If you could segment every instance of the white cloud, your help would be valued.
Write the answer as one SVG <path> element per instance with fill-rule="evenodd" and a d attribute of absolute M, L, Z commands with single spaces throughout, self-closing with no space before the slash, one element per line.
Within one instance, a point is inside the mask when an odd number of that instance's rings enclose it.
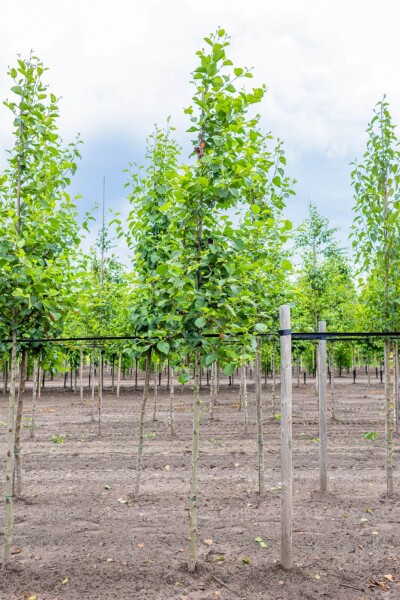
<path fill-rule="evenodd" d="M 9 84 L 5 77 L 7 66 L 14 64 L 17 52 L 26 56 L 32 47 L 50 69 L 47 79 L 54 91 L 62 95 L 62 132 L 67 139 L 80 130 L 85 140 L 91 140 L 105 132 L 122 131 L 138 146 L 144 146 L 145 137 L 155 122 L 162 123 L 170 113 L 182 132 L 188 123 L 181 109 L 191 101 L 190 72 L 196 65 L 195 51 L 202 45 L 201 38 L 221 24 L 232 36 L 231 54 L 235 62 L 254 67 L 255 83 L 267 82 L 269 90 L 262 112 L 264 126 L 280 136 L 300 169 L 296 176 L 302 178 L 301 168 L 313 169 L 313 165 L 301 161 L 302 154 L 325 156 L 327 165 L 337 166 L 339 158 L 345 166 L 354 157 L 361 154 L 365 143 L 364 131 L 371 116 L 373 106 L 386 91 L 395 118 L 400 121 L 400 89 L 397 82 L 399 46 L 398 37 L 399 4 L 394 0 L 383 0 L 378 4 L 369 0 L 324 0 L 247 0 L 204 0 L 197 2 L 186 0 L 71 0 L 64 2 L 53 0 L 2 2 L 0 10 L 0 97 L 6 97 Z M 3 147 L 10 142 L 10 127 L 6 108 L 0 109 L 0 135 Z M 305 179 L 313 192 L 324 185 L 317 173 L 307 172 Z M 333 186 L 336 179 L 332 173 L 325 185 Z M 342 215 L 344 207 L 339 201 L 336 208 Z M 348 176 L 346 166 L 337 177 Z M 338 187 L 344 190 L 347 183 L 341 180 Z M 335 189 L 327 190 L 327 196 L 334 195 Z M 132 157 L 126 155 L 126 164 Z"/>

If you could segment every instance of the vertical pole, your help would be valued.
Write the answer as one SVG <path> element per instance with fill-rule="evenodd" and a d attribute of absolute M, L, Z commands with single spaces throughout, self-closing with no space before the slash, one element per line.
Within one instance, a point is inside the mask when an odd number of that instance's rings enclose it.
<path fill-rule="evenodd" d="M 80 399 L 82 403 L 83 401 L 83 350 L 81 345 L 80 350 Z"/>
<path fill-rule="evenodd" d="M 38 362 L 35 357 L 33 367 L 32 384 L 33 382 L 32 389 L 32 409 L 30 429 L 30 437 L 32 440 L 35 436 L 35 427 L 36 405 L 37 383 L 37 366 Z"/>
<path fill-rule="evenodd" d="M 259 490 L 259 494 L 262 495 L 265 493 L 265 470 L 264 447 L 263 424 L 263 408 L 261 384 L 261 359 L 260 340 L 257 335 L 256 342 L 256 349 L 254 371 L 255 388 L 256 398 L 257 421 L 258 441 L 258 468 Z"/>
<path fill-rule="evenodd" d="M 327 388 L 326 365 L 326 339 L 318 340 L 318 368 L 319 390 L 319 439 L 320 481 L 320 490 L 321 494 L 325 494 L 327 491 L 327 406 Z M 326 332 L 326 322 L 322 321 L 318 323 L 318 331 L 322 333 Z"/>
<path fill-rule="evenodd" d="M 118 361 L 117 383 L 117 385 L 116 396 L 118 400 L 120 396 L 121 372 L 122 360 L 122 352 L 119 352 Z"/>
<path fill-rule="evenodd" d="M 396 433 L 399 433 L 399 361 L 398 344 L 397 340 L 394 344 L 393 352 L 394 356 L 394 377 L 395 381 L 394 386 L 394 409 L 396 429 Z"/>
<path fill-rule="evenodd" d="M 282 492 L 281 535 L 281 565 L 284 570 L 291 571 L 293 562 L 292 555 L 292 532 L 293 528 L 292 517 L 292 483 L 293 479 L 292 456 L 292 371 L 291 366 L 292 360 L 290 312 L 290 308 L 287 304 L 280 307 L 280 339 L 281 361 L 281 470 Z"/>

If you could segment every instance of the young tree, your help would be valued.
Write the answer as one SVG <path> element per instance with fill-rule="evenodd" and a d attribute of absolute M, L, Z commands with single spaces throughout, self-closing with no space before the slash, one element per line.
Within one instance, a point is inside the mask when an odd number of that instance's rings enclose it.
<path fill-rule="evenodd" d="M 76 159 L 80 156 L 76 143 L 65 147 L 57 132 L 58 100 L 41 81 L 45 69 L 39 59 L 32 55 L 26 60 L 18 59 L 18 66 L 10 70 L 9 74 L 13 80 L 12 90 L 17 99 L 4 102 L 14 116 L 14 147 L 9 155 L 8 166 L 0 180 L 0 316 L 1 328 L 12 340 L 11 381 L 8 417 L 8 442 L 5 497 L 6 505 L 6 521 L 3 566 L 9 562 L 12 537 L 13 515 L 11 484 L 14 462 L 13 444 L 19 433 L 14 431 L 14 422 L 17 361 L 17 337 L 26 335 L 30 337 L 51 333 L 60 321 L 70 301 L 69 296 L 63 292 L 73 285 L 73 267 L 75 252 L 79 240 L 75 206 L 66 191 L 70 175 L 76 168 Z M 22 414 L 23 395 L 19 394 L 18 414 Z M 14 449 L 20 460 L 19 447 Z"/>
<path fill-rule="evenodd" d="M 395 126 L 392 121 L 387 101 L 383 98 L 374 109 L 374 115 L 367 129 L 368 140 L 362 163 L 355 163 L 352 174 L 355 202 L 355 214 L 352 236 L 352 243 L 360 273 L 375 273 L 375 285 L 370 288 L 370 301 L 373 308 L 373 320 L 374 328 L 389 332 L 395 329 L 398 322 L 398 275 L 400 263 L 399 241 L 400 237 L 400 143 L 395 133 Z M 390 339 L 386 338 L 384 342 L 386 433 L 386 451 L 387 494 L 393 494 L 392 419 L 390 378 Z"/>

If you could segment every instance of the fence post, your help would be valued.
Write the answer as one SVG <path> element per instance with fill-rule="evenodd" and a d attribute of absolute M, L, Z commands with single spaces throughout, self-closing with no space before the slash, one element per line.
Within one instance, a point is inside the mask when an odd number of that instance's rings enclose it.
<path fill-rule="evenodd" d="M 281 534 L 281 565 L 284 570 L 291 571 L 293 562 L 292 555 L 292 483 L 293 479 L 292 462 L 292 353 L 291 325 L 290 322 L 290 308 L 287 304 L 280 307 L 280 339 L 281 361 L 281 473 L 282 491 Z"/>
<path fill-rule="evenodd" d="M 322 339 L 318 341 L 318 367 L 319 389 L 319 451 L 320 473 L 320 490 L 321 494 L 325 494 L 327 491 L 327 386 L 326 363 L 327 358 L 326 351 L 326 339 Z M 318 323 L 318 331 L 322 333 L 326 332 L 326 321 L 322 321 Z"/>

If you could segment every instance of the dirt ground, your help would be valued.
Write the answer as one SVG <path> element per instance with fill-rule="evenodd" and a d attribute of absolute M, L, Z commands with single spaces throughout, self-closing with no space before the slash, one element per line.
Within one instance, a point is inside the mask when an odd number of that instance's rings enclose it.
<path fill-rule="evenodd" d="M 204 387 L 200 458 L 198 572 L 189 576 L 186 567 L 187 535 L 187 503 L 191 449 L 191 391 L 178 386 L 176 394 L 177 436 L 171 439 L 168 420 L 169 396 L 165 388 L 160 390 L 158 418 L 153 423 L 151 400 L 148 408 L 141 497 L 135 502 L 128 501 L 134 485 L 140 392 L 125 388 L 119 401 L 107 391 L 100 439 L 97 425 L 90 422 L 89 390 L 85 392 L 84 404 L 69 390 L 49 388 L 38 404 L 36 440 L 31 441 L 26 426 L 23 435 L 24 497 L 15 503 L 15 530 L 11 568 L 0 572 L 0 599 L 84 600 L 194 600 L 263 599 L 267 600 L 328 599 L 335 600 L 400 599 L 400 494 L 386 498 L 383 422 L 383 387 L 374 377 L 370 390 L 364 381 L 353 385 L 350 378 L 336 379 L 337 422 L 329 422 L 329 493 L 322 498 L 319 494 L 317 400 L 312 382 L 294 388 L 293 449 L 294 483 L 294 570 L 289 574 L 280 569 L 280 422 L 271 418 L 271 388 L 264 390 L 266 493 L 261 499 L 257 492 L 257 449 L 254 392 L 250 387 L 250 434 L 243 436 L 243 414 L 237 410 L 238 387 L 221 387 L 213 422 L 207 414 L 208 389 Z M 400 491 L 398 474 L 399 438 L 395 439 L 395 489 Z M 0 457 L 5 457 L 6 426 L 0 423 Z M 6 422 L 6 397 L 0 396 L 0 421 Z M 25 426 L 30 420 L 30 394 L 28 389 L 24 419 Z M 377 431 L 377 440 L 363 438 L 363 433 Z M 0 509 L 0 534 L 4 526 L 4 503 Z M 0 493 L 4 495 L 4 471 L 2 462 Z"/>

